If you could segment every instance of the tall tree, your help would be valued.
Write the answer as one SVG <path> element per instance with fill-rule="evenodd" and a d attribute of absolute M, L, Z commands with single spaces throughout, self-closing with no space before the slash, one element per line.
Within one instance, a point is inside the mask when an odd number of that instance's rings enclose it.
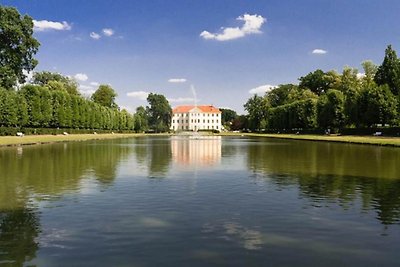
<path fill-rule="evenodd" d="M 400 87 L 400 62 L 398 58 L 395 50 L 393 50 L 390 44 L 385 51 L 385 56 L 383 61 L 381 65 L 379 66 L 375 76 L 375 80 L 376 84 L 381 85 L 387 84 L 394 95 L 399 95 Z"/>
<path fill-rule="evenodd" d="M 115 102 L 115 98 L 117 95 L 113 88 L 111 86 L 107 85 L 100 85 L 99 87 L 92 96 L 91 99 L 96 103 L 106 107 L 113 108 L 118 108 L 118 106 Z"/>
<path fill-rule="evenodd" d="M 167 99 L 163 95 L 150 93 L 147 98 L 148 104 L 149 102 L 150 107 L 147 107 L 147 111 L 149 116 L 149 124 L 150 128 L 157 132 L 164 132 L 168 131 L 170 127 L 171 121 L 172 110 Z"/>
<path fill-rule="evenodd" d="M 397 102 L 395 97 L 387 85 L 380 86 L 375 86 L 368 88 L 363 89 L 360 95 L 358 103 L 359 110 L 360 122 L 364 125 L 369 127 L 375 124 L 394 124 L 397 117 Z"/>
<path fill-rule="evenodd" d="M 256 95 L 255 94 L 252 98 L 248 99 L 248 100 L 244 105 L 245 110 L 248 112 L 248 120 L 249 126 L 251 130 L 258 130 L 266 128 L 267 124 L 267 114 L 270 107 L 270 104 L 267 98 Z"/>
<path fill-rule="evenodd" d="M 146 110 L 143 106 L 139 106 L 136 110 L 136 112 L 134 116 L 134 130 L 137 132 L 143 132 L 148 130 L 148 114 Z"/>
<path fill-rule="evenodd" d="M 11 89 L 18 83 L 24 83 L 26 78 L 23 72 L 24 70 L 28 72 L 34 69 L 38 62 L 33 57 L 36 53 L 40 44 L 33 36 L 33 23 L 32 18 L 26 15 L 22 16 L 19 14 L 18 10 L 12 7 L 8 7 L 0 6 L 0 85 L 7 89 Z"/>
<path fill-rule="evenodd" d="M 345 120 L 344 107 L 344 96 L 342 92 L 334 89 L 329 89 L 327 93 L 319 97 L 317 104 L 317 122 L 320 127 L 325 128 L 331 127 L 335 129 L 341 128 L 344 124 Z"/>

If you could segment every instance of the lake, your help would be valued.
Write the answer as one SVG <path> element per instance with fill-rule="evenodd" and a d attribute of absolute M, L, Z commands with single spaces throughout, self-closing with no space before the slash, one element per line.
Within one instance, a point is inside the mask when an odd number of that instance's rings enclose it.
<path fill-rule="evenodd" d="M 0 149 L 0 266 L 217 266 L 400 266 L 400 148 L 347 144 L 240 137 L 210 137 L 199 139 L 173 136 L 169 137 L 144 137 L 98 141 L 76 142 L 4 148 Z"/>

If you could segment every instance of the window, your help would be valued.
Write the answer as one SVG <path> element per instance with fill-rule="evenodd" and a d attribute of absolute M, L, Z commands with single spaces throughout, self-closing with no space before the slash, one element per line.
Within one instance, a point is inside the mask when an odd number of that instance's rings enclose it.
<path fill-rule="evenodd" d="M 176 121 L 172 120 L 172 124 L 173 123 Z"/>
<path fill-rule="evenodd" d="M 187 118 L 186 123 L 189 123 L 189 120 Z"/>
<path fill-rule="evenodd" d="M 203 119 L 203 123 L 205 123 L 205 119 Z"/>
<path fill-rule="evenodd" d="M 208 124 L 210 121 L 211 120 L 207 120 Z"/>
<path fill-rule="evenodd" d="M 214 123 L 214 120 L 212 120 L 212 123 Z"/>
<path fill-rule="evenodd" d="M 216 120 L 216 123 L 218 123 L 218 120 Z"/>
<path fill-rule="evenodd" d="M 200 123 L 200 119 L 198 119 L 198 123 Z"/>
<path fill-rule="evenodd" d="M 216 126 L 216 129 L 218 129 L 218 126 Z"/>

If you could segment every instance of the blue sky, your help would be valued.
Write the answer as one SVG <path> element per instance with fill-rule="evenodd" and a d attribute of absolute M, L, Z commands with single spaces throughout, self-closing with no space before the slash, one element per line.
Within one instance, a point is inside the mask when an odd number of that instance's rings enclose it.
<path fill-rule="evenodd" d="M 193 104 L 192 84 L 195 90 L 199 104 L 212 104 L 218 107 L 229 107 L 243 114 L 243 105 L 252 94 L 248 91 L 257 88 L 258 93 L 269 86 L 285 83 L 297 83 L 297 78 L 319 68 L 326 71 L 333 69 L 340 71 L 347 65 L 361 69 L 360 62 L 369 59 L 380 65 L 386 46 L 391 43 L 395 49 L 399 49 L 400 35 L 399 19 L 400 1 L 346 0 L 290 0 L 263 1 L 209 0 L 196 1 L 182 0 L 137 1 L 108 0 L 96 1 L 58 0 L 0 1 L 2 5 L 15 6 L 21 13 L 30 15 L 36 22 L 35 37 L 42 43 L 38 55 L 39 64 L 36 70 L 50 70 L 78 78 L 82 91 L 88 94 L 100 84 L 111 84 L 118 94 L 117 103 L 133 112 L 138 105 L 146 105 L 145 96 L 150 92 L 163 94 L 171 101 L 171 105 Z"/>

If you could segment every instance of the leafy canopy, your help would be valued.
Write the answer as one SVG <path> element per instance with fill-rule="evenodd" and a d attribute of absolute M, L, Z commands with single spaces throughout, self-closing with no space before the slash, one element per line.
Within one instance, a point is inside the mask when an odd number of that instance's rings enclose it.
<path fill-rule="evenodd" d="M 38 62 L 37 60 L 33 58 L 37 51 L 40 44 L 33 36 L 33 23 L 32 18 L 26 15 L 22 16 L 19 13 L 16 8 L 0 6 L 0 86 L 10 89 L 14 87 L 18 82 L 22 84 L 27 80 L 23 71 L 29 72 L 34 69 Z"/>

